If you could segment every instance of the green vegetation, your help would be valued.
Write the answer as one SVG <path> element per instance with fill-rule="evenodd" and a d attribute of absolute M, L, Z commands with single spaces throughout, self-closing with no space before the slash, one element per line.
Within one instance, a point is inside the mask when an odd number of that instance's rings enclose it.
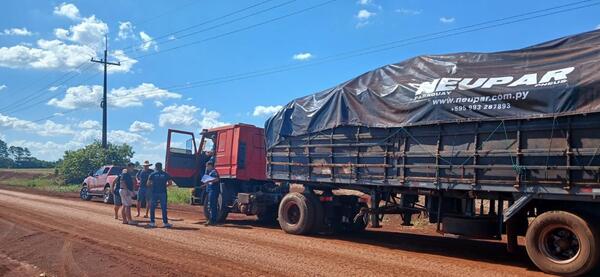
<path fill-rule="evenodd" d="M 95 142 L 81 149 L 70 151 L 66 151 L 63 160 L 57 165 L 58 174 L 64 179 L 65 183 L 79 183 L 91 172 L 104 165 L 112 164 L 113 165 L 124 165 L 129 163 L 134 153 L 131 146 L 124 144 L 120 145 L 110 144 L 108 149 L 103 149 L 101 143 L 98 141 Z"/>
<path fill-rule="evenodd" d="M 63 193 L 66 192 L 78 192 L 81 186 L 77 185 L 64 185 L 61 179 L 54 177 L 52 169 L 37 169 L 33 170 L 29 169 L 13 169 L 11 170 L 2 170 L 2 173 L 15 173 L 8 178 L 0 180 L 0 184 L 18 187 L 23 187 L 48 191 L 59 192 Z"/>
<path fill-rule="evenodd" d="M 169 204 L 188 204 L 190 200 L 191 194 L 191 189 L 189 188 L 182 188 L 173 186 L 168 188 L 168 198 L 167 200 Z"/>

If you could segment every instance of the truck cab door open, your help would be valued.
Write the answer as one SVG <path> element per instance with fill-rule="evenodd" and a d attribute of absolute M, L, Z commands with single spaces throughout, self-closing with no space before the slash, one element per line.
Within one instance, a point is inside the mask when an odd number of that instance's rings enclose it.
<path fill-rule="evenodd" d="M 197 151 L 195 138 L 193 133 L 189 132 L 169 129 L 168 131 L 166 159 L 165 164 L 165 170 L 172 177 L 174 182 L 180 187 L 194 187 L 196 178 L 199 172 Z"/>

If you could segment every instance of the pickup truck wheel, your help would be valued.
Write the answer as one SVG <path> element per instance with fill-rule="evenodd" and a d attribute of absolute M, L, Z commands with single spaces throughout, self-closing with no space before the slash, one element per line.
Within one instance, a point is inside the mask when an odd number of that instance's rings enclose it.
<path fill-rule="evenodd" d="M 113 195 L 111 191 L 109 186 L 107 186 L 104 188 L 103 195 L 103 202 L 107 204 L 112 204 L 113 202 Z"/>
<path fill-rule="evenodd" d="M 281 228 L 287 233 L 299 235 L 311 232 L 315 219 L 315 212 L 314 207 L 304 194 L 293 192 L 287 194 L 282 200 L 279 206 L 278 215 L 278 220 Z"/>
<path fill-rule="evenodd" d="M 83 200 L 88 201 L 92 199 L 92 197 L 89 193 L 89 191 L 87 185 L 83 185 L 80 191 L 80 198 Z"/>
<path fill-rule="evenodd" d="M 526 234 L 526 249 L 529 256 L 535 265 L 543 271 L 547 273 L 564 276 L 577 276 L 582 275 L 588 272 L 598 264 L 599 256 L 599 239 L 597 231 L 591 226 L 581 217 L 575 214 L 563 211 L 549 211 L 538 216 L 531 224 Z"/>

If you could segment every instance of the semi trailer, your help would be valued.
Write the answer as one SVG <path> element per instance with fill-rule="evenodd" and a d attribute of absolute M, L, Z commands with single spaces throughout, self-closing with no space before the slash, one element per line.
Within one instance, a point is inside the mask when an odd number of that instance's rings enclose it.
<path fill-rule="evenodd" d="M 361 231 L 369 224 L 379 228 L 384 215 L 398 214 L 404 225 L 412 225 L 413 215 L 425 213 L 440 233 L 476 238 L 501 240 L 505 236 L 508 251 L 515 251 L 518 236 L 524 236 L 526 251 L 535 265 L 545 272 L 567 276 L 582 275 L 595 268 L 600 257 L 600 116 L 600 30 L 562 38 L 518 50 L 492 53 L 467 53 L 421 56 L 374 70 L 327 90 L 293 100 L 268 120 L 264 129 L 245 124 L 236 124 L 202 131 L 198 143 L 193 132 L 169 130 L 165 167 L 179 186 L 194 188 L 191 203 L 204 205 L 206 196 L 200 182 L 205 162 L 213 157 L 222 181 L 219 202 L 219 218 L 223 221 L 231 211 L 256 216 L 263 221 L 277 221 L 285 232 L 298 235 Z M 342 189 L 363 192 L 368 198 L 339 193 Z M 175 137 L 186 143 L 175 143 Z M 291 189 L 301 185 L 302 190 Z"/>

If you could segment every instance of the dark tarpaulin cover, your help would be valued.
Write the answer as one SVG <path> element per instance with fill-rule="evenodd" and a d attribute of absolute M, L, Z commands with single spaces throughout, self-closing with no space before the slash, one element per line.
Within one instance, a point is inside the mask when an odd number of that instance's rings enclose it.
<path fill-rule="evenodd" d="M 600 30 L 598 30 L 554 40 L 518 50 L 492 53 L 466 53 L 420 56 L 398 63 L 388 65 L 366 73 L 330 89 L 293 100 L 266 122 L 265 127 L 267 147 L 271 148 L 287 136 L 295 136 L 312 133 L 340 126 L 397 127 L 450 122 L 541 117 L 600 111 Z"/>

